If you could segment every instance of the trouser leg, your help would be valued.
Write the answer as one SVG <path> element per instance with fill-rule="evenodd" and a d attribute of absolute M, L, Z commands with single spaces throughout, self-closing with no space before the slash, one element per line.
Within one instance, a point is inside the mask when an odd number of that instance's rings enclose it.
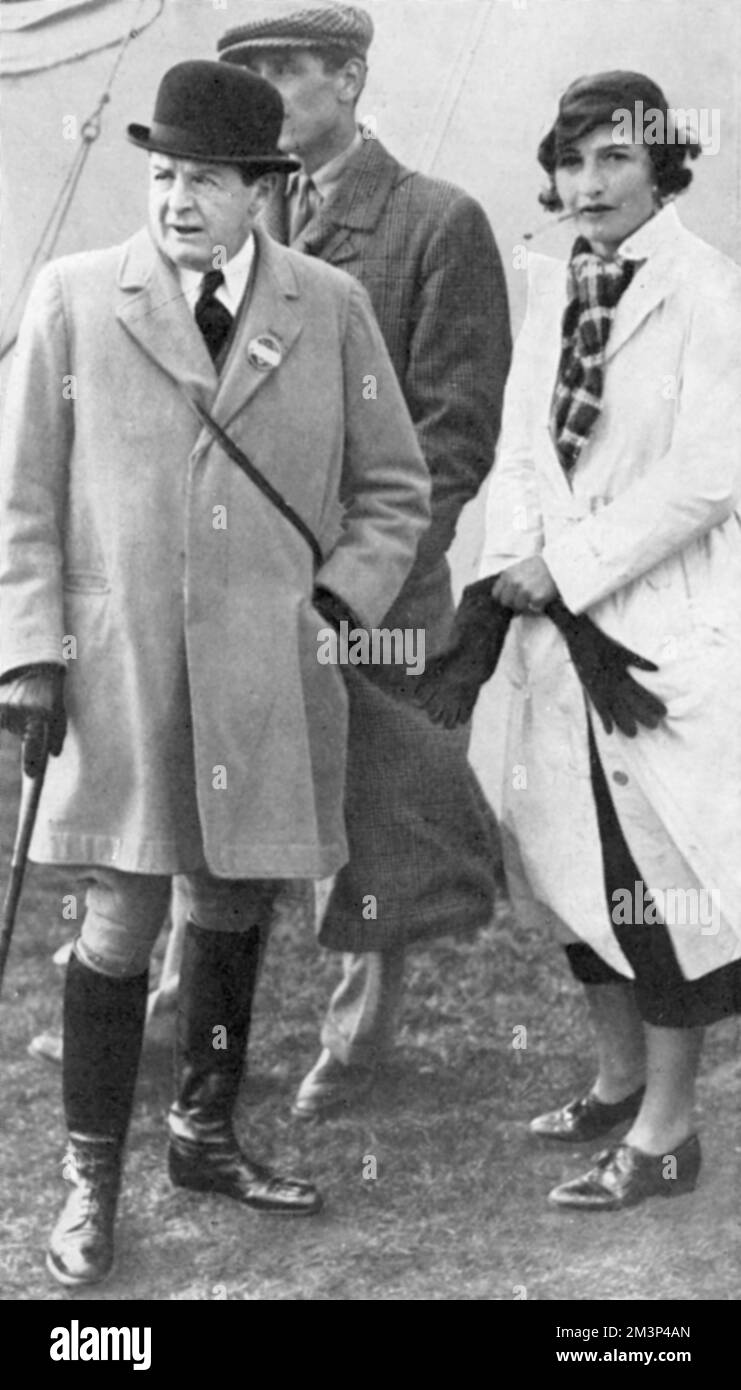
<path fill-rule="evenodd" d="M 188 898 L 184 891 L 180 877 L 176 876 L 172 881 L 171 897 L 166 926 L 168 931 L 158 985 L 149 993 L 147 1019 L 148 1023 L 158 1014 L 173 1007 L 177 998 L 183 949 L 188 915 Z"/>
<path fill-rule="evenodd" d="M 390 950 L 360 954 L 345 953 L 342 959 L 342 978 L 331 999 L 322 1029 L 321 1040 L 336 1060 L 347 1066 L 376 1067 L 392 1044 L 402 991 L 405 954 L 402 947 Z"/>

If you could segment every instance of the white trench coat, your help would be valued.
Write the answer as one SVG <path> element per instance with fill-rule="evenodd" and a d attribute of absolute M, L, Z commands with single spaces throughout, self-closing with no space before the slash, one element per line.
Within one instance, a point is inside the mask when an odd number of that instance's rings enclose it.
<path fill-rule="evenodd" d="M 541 552 L 568 607 L 659 666 L 657 674 L 632 673 L 666 702 L 669 713 L 659 728 L 630 739 L 593 721 L 599 753 L 624 835 L 647 889 L 694 891 L 705 920 L 666 922 L 685 977 L 694 979 L 741 956 L 741 303 L 741 269 L 684 228 L 670 204 L 623 243 L 621 254 L 640 263 L 618 306 L 607 347 L 602 414 L 569 480 L 560 464 L 549 429 L 549 408 L 557 371 L 566 288 L 566 263 L 531 255 L 529 303 L 508 386 L 499 456 L 490 481 L 482 576 Z M 587 940 L 617 971 L 633 976 L 612 932 L 603 883 L 600 843 L 590 779 L 585 701 L 564 642 L 548 618 L 525 615 L 513 623 L 497 675 L 506 721 L 501 816 L 514 897 L 524 911 L 544 910 L 563 938 Z M 709 923 L 708 903 L 718 906 Z"/>

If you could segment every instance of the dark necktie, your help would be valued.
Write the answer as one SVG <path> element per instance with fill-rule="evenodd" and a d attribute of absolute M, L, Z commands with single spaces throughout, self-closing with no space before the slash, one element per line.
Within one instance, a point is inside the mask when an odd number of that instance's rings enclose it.
<path fill-rule="evenodd" d="M 321 198 L 311 177 L 300 173 L 297 180 L 295 194 L 291 201 L 289 217 L 290 237 L 291 244 L 296 241 L 304 229 L 314 217 L 321 204 Z"/>
<path fill-rule="evenodd" d="M 212 360 L 216 362 L 231 331 L 233 319 L 228 309 L 215 295 L 216 290 L 224 283 L 224 276 L 221 270 L 212 270 L 203 275 L 200 294 L 195 307 L 195 319 L 207 345 Z"/>

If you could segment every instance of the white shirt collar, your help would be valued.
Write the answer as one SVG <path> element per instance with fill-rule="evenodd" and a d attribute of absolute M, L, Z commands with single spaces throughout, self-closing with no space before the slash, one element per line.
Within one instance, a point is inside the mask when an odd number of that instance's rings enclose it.
<path fill-rule="evenodd" d="M 336 156 L 314 172 L 311 176 L 312 181 L 323 202 L 331 195 L 343 174 L 346 166 L 352 157 L 363 144 L 363 138 L 360 128 L 356 127 L 353 139 L 349 145 Z M 288 197 L 293 196 L 299 180 L 304 170 L 293 172 L 289 177 L 286 187 L 286 193 Z"/>
<path fill-rule="evenodd" d="M 255 253 L 255 243 L 254 234 L 250 233 L 240 249 L 222 268 L 225 282 L 216 290 L 215 295 L 225 306 L 234 318 L 239 309 L 249 280 Z M 193 312 L 201 291 L 203 272 L 178 266 L 178 275 L 183 293 L 191 312 Z"/>

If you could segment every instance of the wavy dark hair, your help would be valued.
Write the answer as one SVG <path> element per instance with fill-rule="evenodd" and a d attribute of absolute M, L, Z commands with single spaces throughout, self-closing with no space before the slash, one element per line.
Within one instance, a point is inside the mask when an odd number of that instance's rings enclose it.
<path fill-rule="evenodd" d="M 560 211 L 563 206 L 556 188 L 555 174 L 562 151 L 601 125 L 614 124 L 617 111 L 635 111 L 640 103 L 646 123 L 648 111 L 661 112 L 667 130 L 669 106 L 661 89 L 645 75 L 627 71 L 611 71 L 577 79 L 562 96 L 555 122 L 538 147 L 537 157 L 550 179 L 549 186 L 539 194 L 539 202 L 548 211 Z M 645 144 L 655 172 L 657 191 L 662 199 L 683 192 L 692 181 L 692 171 L 686 167 L 687 161 L 696 159 L 703 150 L 696 140 L 651 142 Z"/>

